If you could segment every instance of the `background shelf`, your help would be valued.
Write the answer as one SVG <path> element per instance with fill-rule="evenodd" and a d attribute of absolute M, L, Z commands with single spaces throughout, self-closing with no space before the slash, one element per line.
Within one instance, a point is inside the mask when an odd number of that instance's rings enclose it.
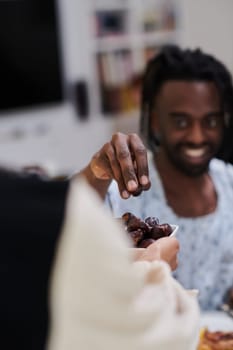
<path fill-rule="evenodd" d="M 164 44 L 178 43 L 178 8 L 175 0 L 167 1 L 151 0 L 129 0 L 121 3 L 110 1 L 108 6 L 106 1 L 97 1 L 97 7 L 94 3 L 91 9 L 91 15 L 94 19 L 94 27 L 91 48 L 95 63 L 96 69 L 96 77 L 97 81 L 95 85 L 98 91 L 100 114 L 104 115 L 117 117 L 134 114 L 139 108 L 139 97 L 142 77 L 145 66 L 147 62 L 153 55 L 157 53 Z"/>

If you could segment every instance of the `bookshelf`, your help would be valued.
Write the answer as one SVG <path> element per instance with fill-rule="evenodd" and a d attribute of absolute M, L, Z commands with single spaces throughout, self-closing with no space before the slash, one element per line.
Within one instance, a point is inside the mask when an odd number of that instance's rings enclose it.
<path fill-rule="evenodd" d="M 99 93 L 99 102 L 100 114 L 105 116 L 116 117 L 132 116 L 137 113 L 139 106 L 139 94 L 142 76 L 146 63 L 164 44 L 171 43 L 175 43 L 179 41 L 179 14 L 178 1 L 172 0 L 92 0 L 91 12 L 92 22 L 92 50 L 97 82 L 96 86 Z"/>

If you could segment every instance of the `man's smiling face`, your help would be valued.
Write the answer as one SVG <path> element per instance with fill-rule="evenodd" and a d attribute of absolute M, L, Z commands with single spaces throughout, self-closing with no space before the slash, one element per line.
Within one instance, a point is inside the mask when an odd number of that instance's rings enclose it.
<path fill-rule="evenodd" d="M 194 81 L 190 82 L 186 81 L 168 81 L 163 84 L 155 100 L 154 110 L 151 120 L 151 127 L 154 134 L 159 135 L 161 151 L 170 162 L 179 170 L 190 176 L 198 176 L 204 173 L 208 169 L 209 161 L 216 155 L 222 139 L 224 122 L 223 110 L 220 97 L 217 89 L 213 82 Z"/>

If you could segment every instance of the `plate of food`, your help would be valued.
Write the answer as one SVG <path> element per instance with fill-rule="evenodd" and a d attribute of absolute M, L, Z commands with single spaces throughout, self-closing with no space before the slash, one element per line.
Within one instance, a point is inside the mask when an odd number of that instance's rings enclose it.
<path fill-rule="evenodd" d="M 178 225 L 165 223 L 160 223 L 158 218 L 154 217 L 148 217 L 144 219 L 144 220 L 140 218 L 129 212 L 127 212 L 122 215 L 122 217 L 118 219 L 123 224 L 124 228 L 131 240 L 135 248 L 147 248 L 151 244 L 155 242 L 159 238 L 171 236 L 175 236 L 178 230 Z"/>
<path fill-rule="evenodd" d="M 200 334 L 199 344 L 197 350 L 233 350 L 233 319 L 224 312 L 222 311 L 217 310 L 213 311 L 206 311 L 201 313 L 200 326 L 201 329 Z"/>
<path fill-rule="evenodd" d="M 233 331 L 211 331 L 207 328 L 201 329 L 199 343 L 197 349 L 198 350 L 233 350 Z"/>

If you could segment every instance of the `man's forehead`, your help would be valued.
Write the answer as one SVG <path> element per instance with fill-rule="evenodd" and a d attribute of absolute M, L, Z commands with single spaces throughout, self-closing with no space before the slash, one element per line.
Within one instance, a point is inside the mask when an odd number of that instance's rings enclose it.
<path fill-rule="evenodd" d="M 188 101 L 195 101 L 193 100 L 202 101 L 210 101 L 215 100 L 218 104 L 220 100 L 220 95 L 218 90 L 214 82 L 208 81 L 201 81 L 197 80 L 193 81 L 179 80 L 170 80 L 163 83 L 156 97 L 155 98 L 157 103 L 164 101 L 168 102 L 169 101 L 173 103 Z"/>
<path fill-rule="evenodd" d="M 174 94 L 174 91 L 178 90 L 187 90 L 194 89 L 203 90 L 216 88 L 217 89 L 216 85 L 213 81 L 195 80 L 180 80 L 176 79 L 178 80 L 167 80 L 163 83 L 162 84 L 159 90 L 161 91 L 159 92 L 166 90 L 164 91 L 169 91 L 171 90 Z"/>

